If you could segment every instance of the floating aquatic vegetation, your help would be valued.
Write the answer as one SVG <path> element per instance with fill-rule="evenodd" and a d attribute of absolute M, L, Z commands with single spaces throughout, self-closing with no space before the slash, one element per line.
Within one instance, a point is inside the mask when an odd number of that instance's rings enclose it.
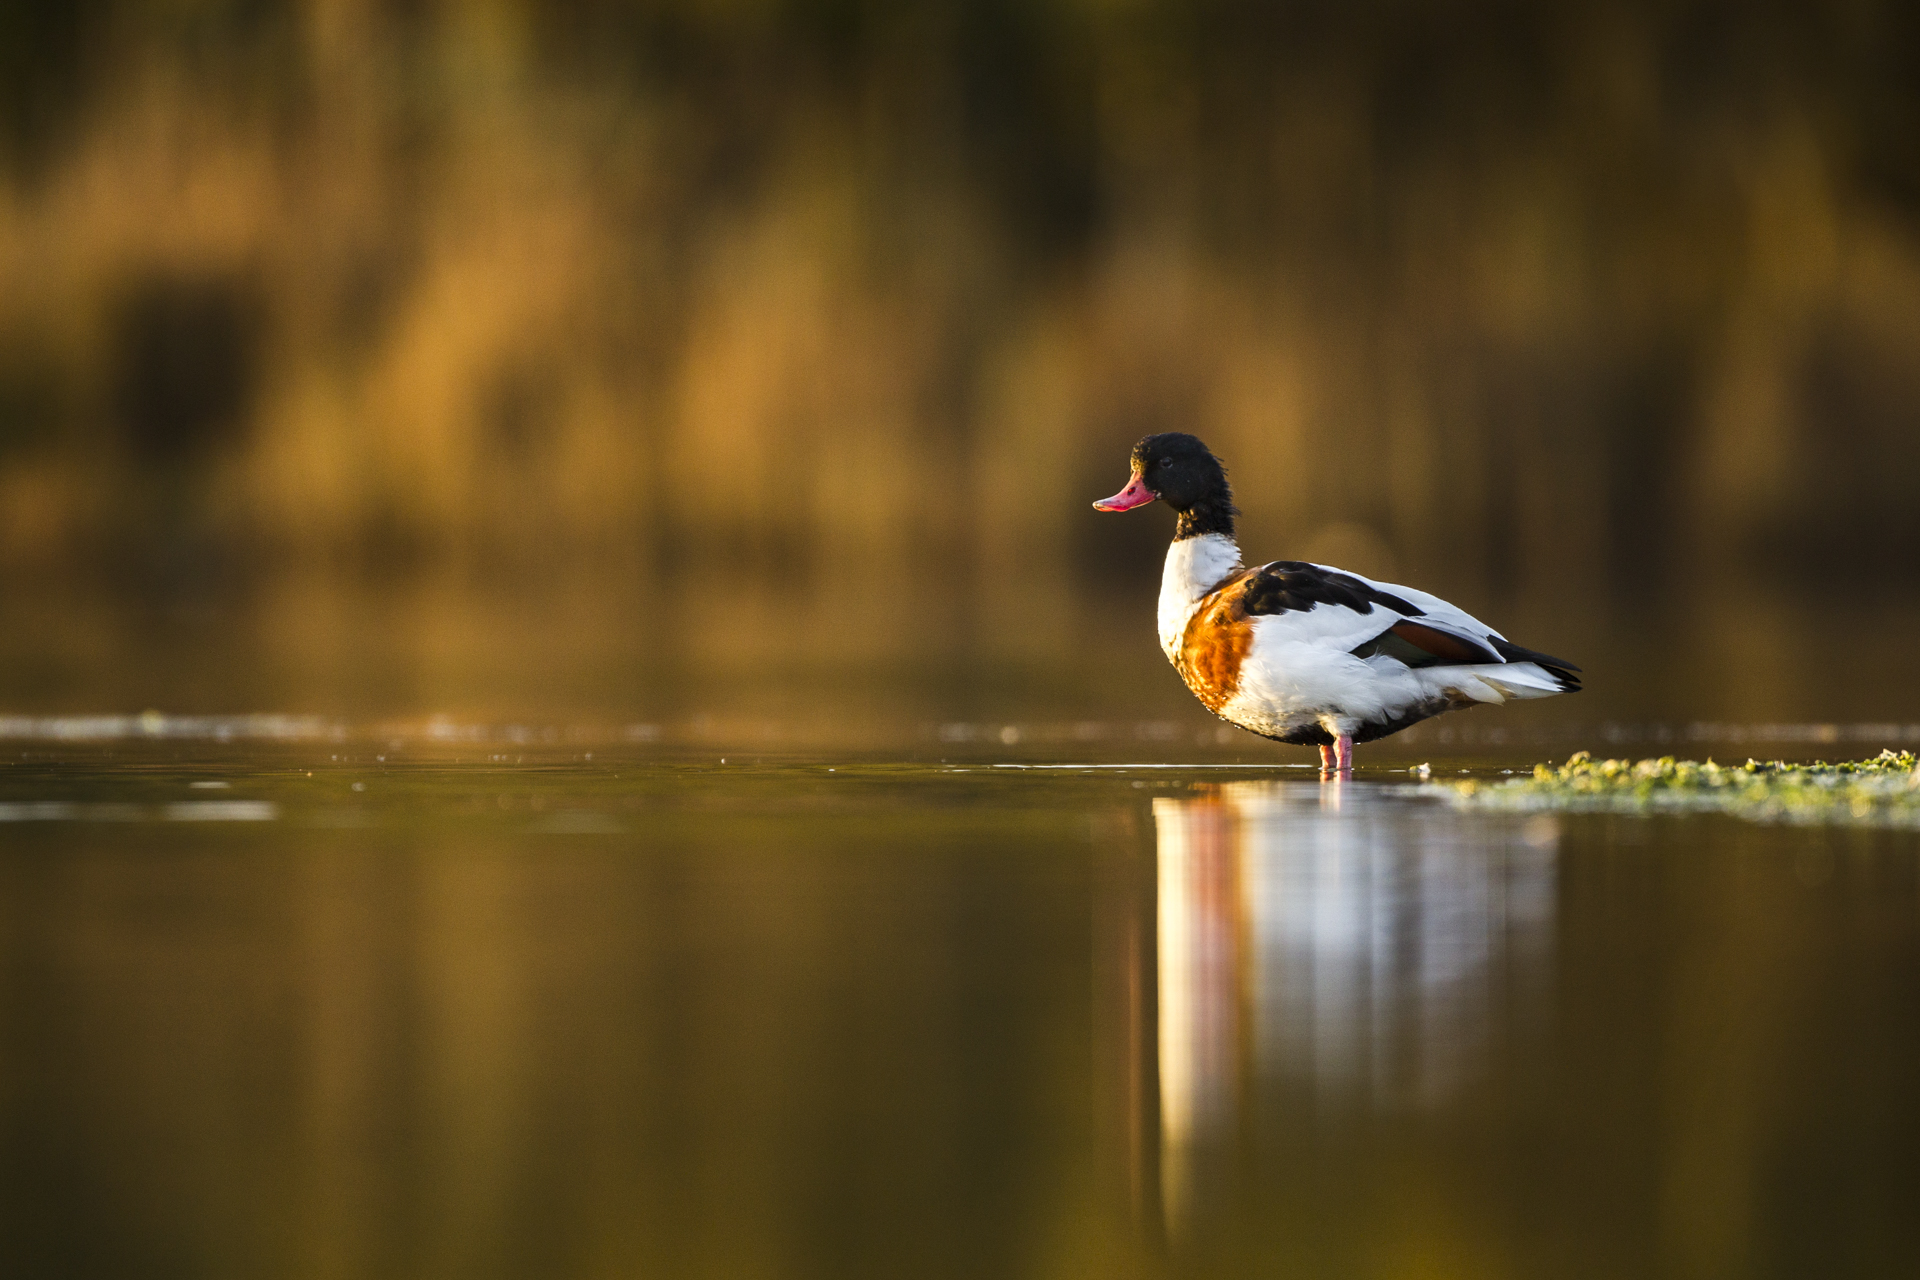
<path fill-rule="evenodd" d="M 1802 764 L 1749 760 L 1740 766 L 1664 758 L 1595 760 L 1584 750 L 1560 766 L 1536 765 L 1531 777 L 1495 782 L 1476 780 L 1437 783 L 1462 807 L 1508 811 L 1587 811 L 1641 813 L 1722 812 L 1749 820 L 1803 823 L 1850 823 L 1920 828 L 1920 762 L 1913 753 L 1887 750 L 1867 760 Z"/>

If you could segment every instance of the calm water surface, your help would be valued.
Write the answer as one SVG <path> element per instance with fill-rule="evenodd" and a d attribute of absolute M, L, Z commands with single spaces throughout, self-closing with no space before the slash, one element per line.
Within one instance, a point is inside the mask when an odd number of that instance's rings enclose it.
<path fill-rule="evenodd" d="M 20 1275 L 128 1277 L 1893 1276 L 1920 1273 L 1920 839 L 1892 832 L 1758 828 L 1726 820 L 1462 816 L 1385 772 L 1327 788 L 1296 768 L 998 768 L 990 758 L 955 764 L 489 751 L 429 758 L 364 746 L 174 744 L 13 751 L 0 771 L 0 1253 Z"/>

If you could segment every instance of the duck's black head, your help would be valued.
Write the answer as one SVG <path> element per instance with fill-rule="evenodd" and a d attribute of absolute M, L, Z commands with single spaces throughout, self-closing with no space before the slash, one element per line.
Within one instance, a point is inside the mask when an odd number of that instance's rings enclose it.
<path fill-rule="evenodd" d="M 1178 513 L 1176 539 L 1214 533 L 1233 536 L 1236 513 L 1224 466 L 1199 439 L 1185 433 L 1164 433 L 1147 436 L 1135 446 L 1131 457 L 1132 479 L 1120 493 L 1092 504 L 1098 511 L 1123 512 L 1159 499 Z"/>

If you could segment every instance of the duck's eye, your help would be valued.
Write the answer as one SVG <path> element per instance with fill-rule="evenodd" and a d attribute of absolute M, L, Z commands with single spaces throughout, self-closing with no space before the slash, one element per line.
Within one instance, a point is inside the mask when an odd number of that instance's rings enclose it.
<path fill-rule="evenodd" d="M 1164 457 L 1159 460 L 1158 461 L 1157 465 L 1161 467 L 1171 466 L 1172 461 L 1171 457 Z"/>

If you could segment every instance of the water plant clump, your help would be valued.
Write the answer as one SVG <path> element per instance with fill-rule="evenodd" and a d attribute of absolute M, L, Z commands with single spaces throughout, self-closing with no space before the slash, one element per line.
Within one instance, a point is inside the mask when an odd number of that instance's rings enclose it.
<path fill-rule="evenodd" d="M 1809 823 L 1852 823 L 1920 828 L 1920 761 L 1912 752 L 1886 750 L 1868 760 L 1798 764 L 1779 761 L 1724 765 L 1665 757 L 1638 760 L 1596 759 L 1583 750 L 1560 766 L 1537 764 L 1531 777 L 1493 783 L 1476 780 L 1435 783 L 1462 807 L 1508 811 L 1581 811 L 1655 813 L 1721 812 L 1752 820 Z"/>

